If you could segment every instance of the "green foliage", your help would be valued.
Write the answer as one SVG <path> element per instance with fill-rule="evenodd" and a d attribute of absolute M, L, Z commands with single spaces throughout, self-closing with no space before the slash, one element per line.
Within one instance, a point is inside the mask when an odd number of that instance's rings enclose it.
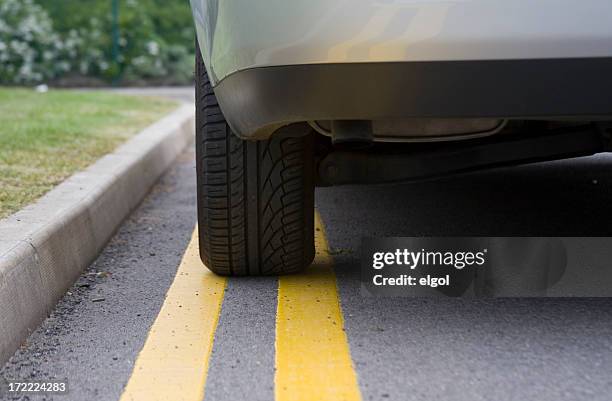
<path fill-rule="evenodd" d="M 35 83 L 69 74 L 76 74 L 104 79 L 108 81 L 143 82 L 154 80 L 169 83 L 187 83 L 191 81 L 193 71 L 194 37 L 193 26 L 188 2 L 184 0 L 119 0 L 119 56 L 115 59 L 113 55 L 111 0 L 34 0 L 0 0 L 0 60 L 3 56 L 1 42 L 9 42 L 25 22 L 35 17 L 39 22 L 32 24 L 45 28 L 44 33 L 32 39 L 29 43 L 34 55 L 28 59 L 36 73 L 23 78 L 16 78 L 15 73 L 9 74 L 7 66 L 0 66 L 0 82 L 11 83 Z M 54 56 L 42 64 L 42 56 L 47 49 L 51 49 Z M 8 20 L 12 21 L 7 33 L 3 35 L 2 22 Z M 7 4 L 10 9 L 22 7 L 18 13 L 3 11 Z M 18 71 L 22 63 L 9 68 Z"/>
<path fill-rule="evenodd" d="M 0 0 L 0 82 L 6 82 L 21 84 L 48 79 L 67 71 L 71 67 L 63 60 L 75 55 L 75 47 L 65 45 L 53 29 L 51 21 L 45 11 L 31 0 Z"/>

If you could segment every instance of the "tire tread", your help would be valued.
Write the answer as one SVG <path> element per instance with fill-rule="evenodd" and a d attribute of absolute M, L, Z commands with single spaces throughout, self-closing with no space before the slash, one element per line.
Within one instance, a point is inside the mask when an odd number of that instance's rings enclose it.
<path fill-rule="evenodd" d="M 197 127 L 196 150 L 196 165 L 198 180 L 198 217 L 201 258 L 208 268 L 218 274 L 231 276 L 246 275 L 271 275 L 297 272 L 310 264 L 314 256 L 314 192 L 312 158 L 312 135 L 274 136 L 268 141 L 250 142 L 244 141 L 233 134 L 224 118 L 213 91 L 201 58 L 198 53 L 196 64 L 196 123 Z M 256 212 L 256 218 L 248 216 Z"/>

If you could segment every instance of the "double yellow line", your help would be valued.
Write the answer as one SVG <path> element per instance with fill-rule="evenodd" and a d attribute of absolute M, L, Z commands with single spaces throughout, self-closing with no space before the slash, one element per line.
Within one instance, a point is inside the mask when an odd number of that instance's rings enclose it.
<path fill-rule="evenodd" d="M 293 400 L 324 401 L 342 400 L 349 401 L 362 400 L 347 341 L 332 262 L 320 216 L 316 213 L 316 242 L 317 254 L 313 265 L 302 275 L 284 276 L 279 279 L 278 303 L 276 320 L 275 397 L 277 401 Z M 169 400 L 203 401 L 209 362 L 227 280 L 211 273 L 202 266 L 198 256 L 197 235 L 195 231 L 159 314 L 135 363 L 132 374 L 122 394 L 121 401 Z"/>
<path fill-rule="evenodd" d="M 198 255 L 198 234 L 195 230 L 160 311 L 150 330 L 144 345 L 136 361 L 130 378 L 120 400 L 180 401 L 203 400 L 204 390 L 210 357 L 227 279 L 214 275 L 203 268 Z"/>

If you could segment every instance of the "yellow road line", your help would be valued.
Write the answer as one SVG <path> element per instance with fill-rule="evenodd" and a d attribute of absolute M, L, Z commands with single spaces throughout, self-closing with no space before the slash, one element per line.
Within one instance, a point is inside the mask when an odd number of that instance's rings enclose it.
<path fill-rule="evenodd" d="M 313 401 L 362 400 L 356 374 L 353 366 L 347 339 L 343 326 L 343 320 L 332 262 L 319 213 L 316 214 L 316 241 L 317 254 L 313 265 L 300 275 L 283 276 L 279 280 L 279 287 L 276 329 L 276 358 L 275 395 L 276 401 L 297 400 Z"/>
<path fill-rule="evenodd" d="M 198 253 L 197 229 L 196 229 L 181 262 L 173 283 L 168 291 L 163 305 L 150 331 L 147 339 L 137 359 L 131 376 L 122 394 L 121 401 L 136 400 L 172 400 L 199 401 L 203 400 L 209 360 L 227 279 L 214 275 L 202 266 Z"/>

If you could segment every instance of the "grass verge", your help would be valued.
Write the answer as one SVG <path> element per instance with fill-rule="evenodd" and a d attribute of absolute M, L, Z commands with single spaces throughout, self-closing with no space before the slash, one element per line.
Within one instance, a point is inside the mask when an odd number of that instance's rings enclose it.
<path fill-rule="evenodd" d="M 105 154 L 111 152 L 122 142 L 176 107 L 177 103 L 170 100 L 130 96 L 100 92 L 84 92 L 61 90 L 52 90 L 46 93 L 39 93 L 26 89 L 0 88 L 0 219 L 7 216 L 35 200 L 75 172 L 83 169 Z"/>

